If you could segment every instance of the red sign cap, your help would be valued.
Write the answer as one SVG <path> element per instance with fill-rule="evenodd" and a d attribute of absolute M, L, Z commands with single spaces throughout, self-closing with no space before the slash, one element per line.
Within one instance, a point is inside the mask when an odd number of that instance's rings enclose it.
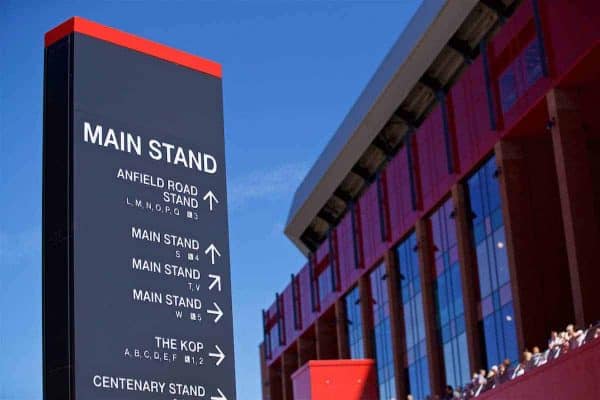
<path fill-rule="evenodd" d="M 176 64 L 204 73 L 211 75 L 218 78 L 222 78 L 222 68 L 220 64 L 153 41 L 128 33 L 79 17 L 73 17 L 49 31 L 45 34 L 45 47 L 48 47 L 64 37 L 74 32 L 82 34 L 114 44 Z"/>

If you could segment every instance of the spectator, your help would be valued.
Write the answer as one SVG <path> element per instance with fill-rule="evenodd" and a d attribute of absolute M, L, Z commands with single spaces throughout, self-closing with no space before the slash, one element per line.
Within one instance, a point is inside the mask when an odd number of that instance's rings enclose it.
<path fill-rule="evenodd" d="M 563 355 L 569 352 L 571 345 L 567 335 L 566 332 L 562 332 L 565 333 L 565 336 L 562 341 L 560 347 L 560 351 L 559 355 Z"/>
<path fill-rule="evenodd" d="M 486 373 L 485 369 L 481 369 L 478 374 L 477 377 L 477 383 L 473 391 L 473 397 L 477 396 L 484 391 L 487 384 Z"/>
<path fill-rule="evenodd" d="M 480 385 L 485 385 L 487 382 L 486 375 L 486 371 L 485 369 L 481 369 L 479 372 L 479 376 L 478 380 Z"/>
<path fill-rule="evenodd" d="M 475 389 L 473 392 L 473 393 L 472 397 L 476 397 L 480 395 L 481 393 L 485 391 L 486 384 L 485 383 L 483 384 L 479 384 Z"/>
<path fill-rule="evenodd" d="M 555 359 L 559 356 L 562 350 L 562 345 L 564 341 L 562 331 L 559 335 L 556 331 L 552 331 L 551 336 L 549 342 L 549 352 L 547 358 L 548 361 Z"/>
<path fill-rule="evenodd" d="M 472 379 L 469 384 L 465 386 L 464 391 L 463 389 L 464 398 L 469 399 L 475 395 L 475 393 L 479 386 L 479 376 L 478 372 L 474 372 L 472 376 Z"/>
<path fill-rule="evenodd" d="M 563 331 L 559 333 L 559 339 L 558 343 L 561 348 L 564 344 L 564 343 L 569 341 L 569 337 L 567 332 Z"/>
<path fill-rule="evenodd" d="M 577 348 L 581 345 L 583 340 L 585 336 L 582 330 L 576 330 L 573 324 L 569 324 L 566 328 L 566 332 L 569 343 L 569 350 L 573 350 Z"/>
<path fill-rule="evenodd" d="M 498 385 L 499 385 L 506 382 L 508 379 L 508 375 L 506 372 L 506 368 L 504 364 L 505 363 L 503 363 L 498 366 L 498 375 L 496 380 L 497 384 Z"/>
<path fill-rule="evenodd" d="M 445 391 L 442 397 L 442 400 L 452 400 L 454 397 L 454 391 L 452 386 L 448 385 L 447 385 L 445 389 Z"/>
<path fill-rule="evenodd" d="M 519 363 L 513 372 L 511 379 L 514 379 L 522 375 L 526 372 L 527 369 L 527 365 L 531 359 L 532 354 L 530 353 L 531 352 L 525 351 L 522 356 L 521 362 Z"/>
<path fill-rule="evenodd" d="M 463 388 L 461 386 L 457 386 L 453 392 L 453 398 L 456 399 L 460 399 L 461 397 L 461 393 L 463 393 Z"/>
<path fill-rule="evenodd" d="M 569 346 L 568 336 L 567 333 L 563 331 L 558 334 L 558 339 L 556 340 L 556 344 L 553 349 L 553 357 L 551 358 L 555 359 L 569 351 L 570 344 Z"/>
<path fill-rule="evenodd" d="M 524 369 L 521 364 L 517 364 L 516 368 L 514 369 L 512 374 L 510 378 L 512 380 L 524 374 Z"/>
<path fill-rule="evenodd" d="M 498 367 L 495 365 L 490 368 L 490 369 L 487 375 L 486 380 L 487 381 L 484 388 L 484 391 L 490 390 L 496 386 L 496 382 L 498 371 Z"/>
<path fill-rule="evenodd" d="M 524 372 L 526 372 L 531 369 L 535 367 L 533 357 L 533 353 L 528 351 L 527 349 L 523 354 Z"/>
<path fill-rule="evenodd" d="M 533 367 L 536 367 L 545 363 L 546 362 L 544 354 L 540 352 L 540 350 L 538 346 L 534 346 L 532 352 Z"/>
<path fill-rule="evenodd" d="M 548 348 L 551 349 L 555 348 L 556 346 L 560 345 L 559 341 L 559 337 L 557 331 L 551 331 L 551 335 L 549 340 L 548 343 Z"/>
<path fill-rule="evenodd" d="M 505 373 L 508 374 L 507 376 L 509 379 L 512 374 L 514 369 L 514 368 L 510 359 L 508 358 L 507 358 L 503 361 L 502 365 L 503 364 L 505 368 Z"/>

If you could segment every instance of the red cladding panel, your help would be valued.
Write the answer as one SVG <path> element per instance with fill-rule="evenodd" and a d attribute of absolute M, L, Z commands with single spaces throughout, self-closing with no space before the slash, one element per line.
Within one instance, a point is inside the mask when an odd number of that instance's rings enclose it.
<path fill-rule="evenodd" d="M 353 239 L 351 213 L 347 212 L 336 228 L 337 242 L 337 249 L 342 292 L 346 291 L 351 286 L 352 286 L 358 277 L 359 272 L 356 268 L 355 265 L 353 245 Z"/>
<path fill-rule="evenodd" d="M 524 0 L 514 13 L 501 28 L 500 32 L 493 37 L 490 41 L 497 55 L 505 51 L 515 50 L 518 51 L 519 44 L 514 42 L 514 38 L 518 36 L 521 31 L 529 24 L 533 24 L 533 9 L 531 0 Z M 540 3 L 545 2 L 541 0 Z"/>
<path fill-rule="evenodd" d="M 316 261 L 319 265 L 328 255 L 329 251 L 329 245 L 327 240 L 325 240 L 319 247 L 316 252 Z"/>
<path fill-rule="evenodd" d="M 325 311 L 326 310 L 335 303 L 338 293 L 336 292 L 331 292 L 327 294 L 324 299 L 321 299 L 321 310 Z"/>
<path fill-rule="evenodd" d="M 450 91 L 455 127 L 459 169 L 463 173 L 468 171 L 484 155 L 491 150 L 497 138 L 497 134 L 491 130 L 490 119 L 487 102 L 487 96 L 482 59 L 479 57 L 463 74 Z"/>
<path fill-rule="evenodd" d="M 309 268 L 308 264 L 301 269 L 298 275 L 299 279 L 301 296 L 302 320 L 302 327 L 305 328 L 309 327 L 311 325 L 315 318 L 316 313 L 312 312 L 310 277 L 308 268 Z"/>
<path fill-rule="evenodd" d="M 277 320 L 276 316 L 277 314 L 277 307 L 275 300 L 272 304 L 267 311 L 268 313 L 268 322 L 273 322 L 274 324 Z M 273 341 L 273 346 L 271 350 L 271 360 L 274 360 L 278 358 L 283 348 L 277 341 Z M 269 328 L 268 328 L 271 332 L 275 332 L 277 330 L 276 325 L 269 324 Z"/>
<path fill-rule="evenodd" d="M 394 158 L 390 162 L 385 170 L 388 197 L 391 238 L 392 241 L 399 240 L 412 226 L 415 222 L 417 217 L 417 212 L 412 209 L 411 196 L 408 167 L 406 152 L 406 148 L 402 148 Z"/>
<path fill-rule="evenodd" d="M 354 204 L 355 223 L 354 227 L 357 252 L 357 262 L 360 269 L 365 267 L 364 259 L 363 246 L 362 223 L 360 201 Z"/>
<path fill-rule="evenodd" d="M 555 0 L 553 1 L 540 1 L 540 5 L 548 51 L 552 68 L 557 76 L 566 73 L 576 59 L 600 40 L 600 2 L 596 0 Z"/>
<path fill-rule="evenodd" d="M 329 400 L 333 399 L 354 400 L 372 400 L 378 398 L 375 365 L 374 360 L 328 360 L 326 361 L 310 361 L 292 375 L 294 394 L 294 399 L 303 400 Z"/>
<path fill-rule="evenodd" d="M 533 10 L 531 5 L 531 1 L 526 1 L 519 7 L 514 15 L 503 25 L 498 33 L 490 40 L 488 48 L 489 50 L 491 74 L 493 78 L 497 78 L 522 52 L 526 44 L 530 42 L 535 37 L 536 33 Z"/>
<path fill-rule="evenodd" d="M 268 319 L 270 320 L 274 320 L 277 313 L 277 308 L 276 301 L 273 301 L 273 302 L 267 311 L 268 313 Z"/>
<path fill-rule="evenodd" d="M 449 190 L 453 180 L 453 175 L 449 174 L 448 169 L 448 164 L 441 109 L 438 105 L 421 126 L 418 131 L 416 136 L 419 166 L 423 204 L 425 210 L 431 207 Z"/>
<path fill-rule="evenodd" d="M 297 333 L 294 327 L 294 314 L 293 303 L 292 288 L 291 284 L 287 286 L 282 295 L 283 297 L 283 307 L 284 317 L 285 331 L 286 345 L 292 343 L 296 339 Z"/>
<path fill-rule="evenodd" d="M 363 194 L 359 201 L 361 224 L 360 222 L 361 229 L 363 254 L 364 260 L 364 266 L 368 268 L 373 265 L 378 258 L 380 258 L 385 250 L 385 242 L 381 240 L 380 210 L 379 208 L 377 184 L 373 182 Z"/>
<path fill-rule="evenodd" d="M 433 121 L 435 118 L 433 111 L 418 129 L 415 136 L 416 147 L 416 151 L 418 155 L 416 159 L 418 163 L 423 198 L 426 200 L 430 200 L 434 189 L 434 185 L 437 180 L 435 174 L 433 162 L 434 162 L 434 157 L 433 150 L 434 144 L 433 142 L 436 129 Z M 437 158 L 443 157 L 443 153 L 437 155 Z M 438 106 L 435 110 L 439 110 Z"/>
<path fill-rule="evenodd" d="M 590 131 L 595 133 L 596 138 L 600 133 L 600 114 L 597 109 L 598 105 L 600 102 L 600 83 L 593 85 L 589 85 L 583 90 L 580 93 L 581 114 L 584 118 L 584 124 L 589 127 Z M 598 66 L 600 63 L 600 46 L 598 46 L 597 53 Z"/>

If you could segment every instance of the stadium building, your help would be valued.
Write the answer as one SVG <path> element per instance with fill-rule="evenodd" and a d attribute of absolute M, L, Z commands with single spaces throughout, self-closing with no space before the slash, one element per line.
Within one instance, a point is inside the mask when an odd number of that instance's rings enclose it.
<path fill-rule="evenodd" d="M 471 381 L 472 373 L 510 359 L 516 366 L 523 351 L 537 345 L 546 350 L 550 332 L 572 323 L 583 329 L 600 319 L 600 101 L 600 3 L 596 0 L 425 0 L 419 8 L 297 190 L 284 233 L 307 256 L 307 261 L 263 313 L 264 340 L 260 347 L 263 400 L 344 399 L 424 399 L 444 392 L 446 385 L 462 386 Z M 597 340 L 483 394 L 481 398 L 600 398 L 600 347 Z"/>

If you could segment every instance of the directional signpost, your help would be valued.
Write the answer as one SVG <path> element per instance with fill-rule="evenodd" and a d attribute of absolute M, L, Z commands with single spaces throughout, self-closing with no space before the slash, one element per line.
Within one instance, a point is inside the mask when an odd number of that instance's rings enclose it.
<path fill-rule="evenodd" d="M 221 69 L 218 64 L 76 17 L 46 34 L 44 102 L 44 151 L 43 226 L 44 398 L 48 400 L 236 400 L 235 388 L 222 105 Z"/>

